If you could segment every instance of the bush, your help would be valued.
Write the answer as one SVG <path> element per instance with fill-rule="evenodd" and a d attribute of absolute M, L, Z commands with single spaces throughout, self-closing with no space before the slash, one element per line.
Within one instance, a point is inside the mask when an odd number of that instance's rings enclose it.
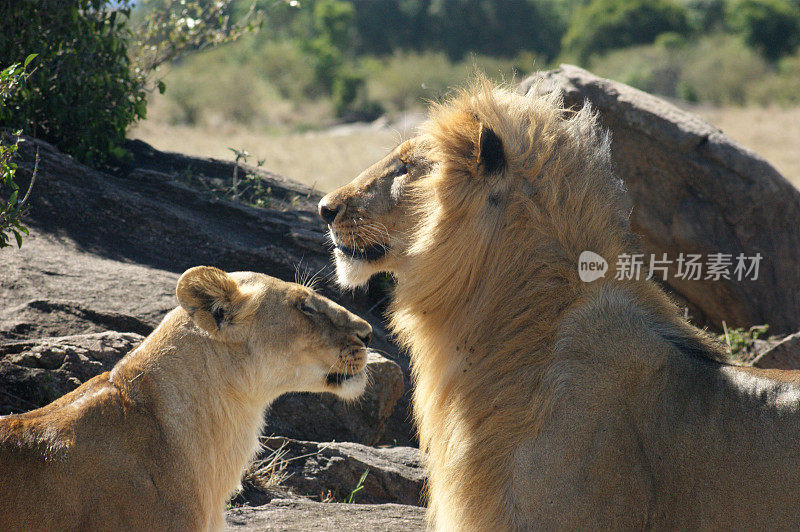
<path fill-rule="evenodd" d="M 656 44 L 639 46 L 614 51 L 592 59 L 590 67 L 596 74 L 618 80 L 648 92 L 693 101 L 699 101 L 721 105 L 743 105 L 753 101 L 754 91 L 774 76 L 768 63 L 756 52 L 747 46 L 738 37 L 719 33 L 684 44 L 676 43 L 672 37 L 660 39 Z M 791 61 L 786 61 L 786 80 L 792 77 Z M 799 77 L 794 77 L 795 83 L 800 81 Z"/>
<path fill-rule="evenodd" d="M 133 0 L 16 0 L 0 2 L 0 57 L 12 61 L 22 61 L 28 52 L 38 53 L 37 69 L 30 77 L 28 84 L 11 99 L 0 119 L 0 125 L 22 130 L 52 143 L 85 163 L 97 165 L 110 158 L 121 159 L 128 155 L 122 146 L 128 125 L 145 117 L 149 75 L 160 65 L 190 51 L 198 50 L 234 39 L 258 26 L 260 16 L 251 9 L 241 23 L 233 23 L 228 13 L 232 0 L 210 1 L 200 0 L 175 2 L 154 0 L 155 8 L 149 11 L 135 34 L 128 27 Z M 159 80 L 152 85 L 163 92 L 165 85 Z M 152 2 L 138 1 L 137 7 Z"/>
<path fill-rule="evenodd" d="M 17 156 L 19 132 L 11 133 L 4 131 L 0 131 L 0 249 L 10 246 L 10 236 L 14 237 L 19 248 L 22 244 L 22 234 L 28 234 L 28 229 L 20 222 L 26 211 L 26 204 L 35 179 L 35 168 L 27 192 L 21 199 L 19 187 L 15 181 L 17 166 L 14 160 Z M 0 71 L 0 116 L 5 112 L 5 101 L 17 93 L 29 75 L 26 69 L 36 55 L 29 55 L 22 64 L 17 63 Z M 38 151 L 36 165 L 38 167 Z"/>
<path fill-rule="evenodd" d="M 391 56 L 382 58 L 369 58 L 364 61 L 364 69 L 367 73 L 367 92 L 371 98 L 380 102 L 391 111 L 402 111 L 410 109 L 421 109 L 425 102 L 441 98 L 449 89 L 463 84 L 477 68 L 485 73 L 491 78 L 498 78 L 509 81 L 516 76 L 521 77 L 529 72 L 536 66 L 545 67 L 537 63 L 534 55 L 522 54 L 516 59 L 501 59 L 482 56 L 471 56 L 461 61 L 452 62 L 445 53 L 428 51 L 423 53 L 397 52 Z"/>
<path fill-rule="evenodd" d="M 470 53 L 504 57 L 512 57 L 524 50 L 531 50 L 551 59 L 559 53 L 559 41 L 564 32 L 562 21 L 548 2 L 525 0 L 433 0 L 428 10 L 428 30 L 421 41 L 434 49 L 445 51 L 451 59 L 460 60 Z"/>
<path fill-rule="evenodd" d="M 763 106 L 771 105 L 790 106 L 800 105 L 800 66 L 800 50 L 791 56 L 784 57 L 778 61 L 774 72 L 760 80 L 751 84 L 748 88 L 748 100 Z"/>
<path fill-rule="evenodd" d="M 726 0 L 687 0 L 686 3 L 688 9 L 690 24 L 695 31 L 704 33 L 722 28 L 725 20 Z"/>
<path fill-rule="evenodd" d="M 604 55 L 591 58 L 590 69 L 598 75 L 617 80 L 650 93 L 673 97 L 678 94 L 682 71 L 684 66 L 681 60 L 683 49 L 666 46 L 659 42 L 653 45 L 643 45 L 612 51 Z"/>
<path fill-rule="evenodd" d="M 576 57 L 582 63 L 587 62 L 591 55 L 604 52 L 612 49 L 653 42 L 658 35 L 665 32 L 684 34 L 688 32 L 689 27 L 686 8 L 670 0 L 594 0 L 574 14 L 562 42 L 565 54 Z"/>
<path fill-rule="evenodd" d="M 22 130 L 57 145 L 60 149 L 87 163 L 100 163 L 110 154 L 121 158 L 126 152 L 121 148 L 127 126 L 134 121 L 145 116 L 146 104 L 142 81 L 131 72 L 127 51 L 129 34 L 125 24 L 129 13 L 127 1 L 91 0 L 17 0 L 0 4 L 0 58 L 21 62 L 31 52 L 38 53 L 37 68 L 31 75 L 28 84 L 7 102 L 7 107 L 0 120 L 0 125 Z"/>
<path fill-rule="evenodd" d="M 260 126 L 267 125 L 264 116 L 280 97 L 276 90 L 265 81 L 257 67 L 244 68 L 230 57 L 231 46 L 225 46 L 183 60 L 167 70 L 166 79 L 170 86 L 164 96 L 154 96 L 153 105 L 157 107 L 162 103 L 167 103 L 167 120 L 174 124 L 214 126 L 229 122 Z"/>
<path fill-rule="evenodd" d="M 353 60 L 352 52 L 355 35 L 355 9 L 350 2 L 339 0 L 313 0 L 311 10 L 311 24 L 314 31 L 306 37 L 300 37 L 301 48 L 313 58 L 317 81 L 328 95 L 332 96 L 335 111 L 338 116 L 345 116 L 355 110 L 357 100 L 365 101 L 363 89 L 365 80 L 361 74 L 345 63 Z"/>
<path fill-rule="evenodd" d="M 783 0 L 741 0 L 729 5 L 731 26 L 745 37 L 747 43 L 759 50 L 770 60 L 774 61 L 784 55 L 792 53 L 800 43 L 800 13 L 796 7 Z"/>
<path fill-rule="evenodd" d="M 770 73 L 770 66 L 758 53 L 733 36 L 718 34 L 701 39 L 690 48 L 684 51 L 685 56 L 680 60 L 683 64 L 681 79 L 685 87 L 690 87 L 699 101 L 722 105 L 746 105 L 749 101 L 749 95 L 752 85 L 761 83 Z"/>

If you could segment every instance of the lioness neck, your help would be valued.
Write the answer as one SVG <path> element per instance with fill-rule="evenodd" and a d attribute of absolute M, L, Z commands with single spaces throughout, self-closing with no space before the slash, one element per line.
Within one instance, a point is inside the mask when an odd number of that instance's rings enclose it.
<path fill-rule="evenodd" d="M 112 371 L 111 379 L 134 404 L 151 412 L 158 422 L 173 458 L 177 462 L 171 471 L 165 471 L 163 475 L 178 474 L 185 477 L 179 485 L 187 485 L 192 497 L 201 502 L 200 508 L 212 509 L 210 528 L 219 530 L 222 511 L 228 499 L 238 486 L 243 471 L 258 449 L 258 438 L 263 427 L 264 412 L 271 402 L 283 392 L 279 383 L 259 382 L 259 390 L 274 390 L 266 396 L 251 389 L 254 383 L 246 368 L 246 354 L 234 346 L 228 346 L 213 341 L 193 325 L 181 309 L 176 309 L 169 314 L 143 344 L 124 358 Z"/>

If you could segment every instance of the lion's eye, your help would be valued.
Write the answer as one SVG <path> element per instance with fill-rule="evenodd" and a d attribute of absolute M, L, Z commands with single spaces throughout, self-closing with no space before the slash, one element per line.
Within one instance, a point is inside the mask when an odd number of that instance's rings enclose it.
<path fill-rule="evenodd" d="M 408 164 L 404 162 L 401 161 L 396 171 L 397 176 L 403 175 L 408 173 L 409 169 Z"/>
<path fill-rule="evenodd" d="M 317 311 L 309 304 L 308 300 L 302 300 L 297 303 L 297 308 L 304 314 L 308 316 L 313 316 Z"/>

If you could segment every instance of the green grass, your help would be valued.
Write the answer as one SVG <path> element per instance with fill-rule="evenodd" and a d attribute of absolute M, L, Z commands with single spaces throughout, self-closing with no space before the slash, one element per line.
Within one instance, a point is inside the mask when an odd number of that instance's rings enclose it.
<path fill-rule="evenodd" d="M 355 487 L 351 492 L 345 502 L 349 504 L 354 504 L 356 500 L 356 495 L 364 489 L 364 483 L 369 473 L 369 469 L 366 469 L 360 478 Z"/>
<path fill-rule="evenodd" d="M 751 327 L 747 329 L 741 328 L 728 328 L 723 321 L 724 334 L 718 336 L 718 340 L 726 347 L 727 353 L 730 358 L 733 362 L 750 365 L 756 357 L 760 354 L 757 349 L 756 340 L 765 339 L 770 325 L 760 325 Z"/>

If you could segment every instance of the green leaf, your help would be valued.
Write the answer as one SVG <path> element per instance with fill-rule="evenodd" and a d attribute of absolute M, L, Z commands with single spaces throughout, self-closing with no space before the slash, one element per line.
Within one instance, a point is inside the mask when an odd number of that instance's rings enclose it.
<path fill-rule="evenodd" d="M 35 53 L 28 55 L 23 64 L 24 67 L 27 67 L 31 61 L 39 55 L 38 53 Z"/>
<path fill-rule="evenodd" d="M 21 248 L 22 244 L 22 237 L 18 231 L 14 229 L 12 229 L 12 231 L 14 234 L 18 247 L 19 248 Z"/>
<path fill-rule="evenodd" d="M 164 94 L 166 90 L 166 86 L 164 82 L 162 80 L 158 80 L 160 81 L 157 81 L 157 87 L 160 94 Z"/>
<path fill-rule="evenodd" d="M 14 190 L 9 199 L 8 202 L 11 205 L 16 205 L 18 196 L 18 190 Z"/>
<path fill-rule="evenodd" d="M 129 153 L 126 149 L 119 146 L 114 146 L 109 151 L 112 156 L 119 161 L 122 161 L 128 157 Z"/>

